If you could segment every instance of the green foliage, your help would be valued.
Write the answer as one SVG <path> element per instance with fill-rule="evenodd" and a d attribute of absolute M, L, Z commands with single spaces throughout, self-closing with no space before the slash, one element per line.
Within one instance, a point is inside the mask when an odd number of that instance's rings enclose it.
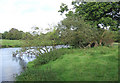
<path fill-rule="evenodd" d="M 72 45 L 74 47 L 84 48 L 87 47 L 92 47 L 100 45 L 111 45 L 113 42 L 113 33 L 112 35 L 111 31 L 108 31 L 106 30 L 93 28 L 83 20 L 83 18 L 79 16 L 77 16 L 73 14 L 72 16 L 68 16 L 68 17 L 61 21 L 61 24 L 59 24 L 58 28 L 61 39 L 61 41 L 62 41 L 66 44 Z"/>
<path fill-rule="evenodd" d="M 28 32 L 27 32 L 23 34 L 22 33 L 22 38 L 20 39 L 24 40 L 28 40 L 26 39 L 32 40 L 33 39 L 33 35 Z"/>
<path fill-rule="evenodd" d="M 7 39 L 8 32 L 6 30 L 2 35 L 2 39 Z"/>
<path fill-rule="evenodd" d="M 114 36 L 113 38 L 115 42 L 120 42 L 120 32 L 118 31 L 113 31 L 112 34 L 113 32 Z"/>
<path fill-rule="evenodd" d="M 8 33 L 6 38 L 12 40 L 17 40 L 22 38 L 22 32 L 23 34 L 22 30 L 20 33 L 17 29 L 12 28 Z"/>
<path fill-rule="evenodd" d="M 113 44 L 115 36 L 111 31 L 120 30 L 117 28 L 119 23 L 118 22 L 119 14 L 115 14 L 118 13 L 118 8 L 119 3 L 106 2 L 100 3 L 102 2 L 88 2 L 86 3 L 84 2 L 80 4 L 79 2 L 75 1 L 72 2 L 73 8 L 75 10 L 69 10 L 66 14 L 66 18 L 60 22 L 62 23 L 58 25 L 60 26 L 58 27 L 61 35 L 61 40 L 66 44 L 73 45 L 71 46 L 82 48 L 88 47 L 92 47 L 100 45 L 100 46 L 103 45 L 111 46 Z M 110 30 L 104 30 L 100 28 L 98 28 L 98 24 L 103 24 L 104 26 L 102 27 L 110 26 Z M 112 5 L 117 5 L 117 7 L 116 7 Z M 59 11 L 59 12 L 64 13 L 64 12 Z M 60 5 L 63 7 L 65 6 Z M 112 13 L 112 15 L 109 14 Z M 106 7 L 107 5 L 107 9 Z"/>
<path fill-rule="evenodd" d="M 39 35 L 39 31 L 34 31 L 35 35 L 34 33 L 33 36 L 30 36 L 30 33 L 29 36 L 28 35 L 25 39 L 25 47 L 28 46 L 26 47 L 35 46 L 37 47 L 42 46 L 55 46 L 59 44 L 59 45 L 63 43 L 60 41 L 60 40 L 58 32 L 56 29 L 56 27 L 53 27 L 55 28 L 51 31 L 46 33 L 47 34 L 41 33 Z M 24 37 L 25 37 L 25 36 L 24 35 Z"/>
<path fill-rule="evenodd" d="M 113 40 L 114 34 L 110 31 L 104 31 L 101 38 L 103 44 L 108 46 L 113 44 L 114 40 L 114 38 Z"/>
<path fill-rule="evenodd" d="M 2 39 L 9 39 L 9 40 L 19 40 L 19 39 L 24 39 L 24 40 L 28 38 L 30 39 L 32 36 L 29 32 L 24 33 L 23 31 L 19 31 L 19 30 L 17 30 L 17 29 L 13 28 L 11 30 L 9 30 L 9 32 L 6 31 L 4 33 L 2 33 Z M 30 37 L 30 38 L 29 37 Z"/>
<path fill-rule="evenodd" d="M 61 10 L 58 11 L 62 13 L 69 10 L 67 5 L 63 3 L 62 3 L 60 7 Z"/>
<path fill-rule="evenodd" d="M 120 2 L 83 2 L 80 4 L 81 3 L 77 1 L 77 0 L 76 1 L 72 1 L 73 8 L 71 9 L 67 9 L 69 10 L 66 14 L 66 16 L 71 16 L 71 12 L 72 13 L 76 15 L 78 15 L 84 17 L 84 21 L 85 20 L 89 23 L 92 25 L 90 26 L 97 27 L 99 26 L 97 25 L 103 23 L 104 25 L 104 27 L 109 26 L 110 26 L 110 29 L 114 31 L 115 31 L 119 30 L 118 25 L 119 27 L 119 23 L 120 15 L 119 13 L 120 9 L 119 11 L 120 7 Z M 65 9 L 65 7 L 66 6 L 62 5 L 61 4 L 59 12 L 64 13 L 64 11 L 67 11 L 62 9 Z"/>
<path fill-rule="evenodd" d="M 38 60 L 34 60 L 34 61 L 28 63 L 28 69 L 16 78 L 18 82 L 19 81 L 109 81 L 107 80 L 112 81 L 118 80 L 118 46 L 111 47 L 107 47 L 101 46 L 103 47 L 99 47 L 87 49 L 62 49 L 56 50 L 46 54 L 46 57 L 39 58 Z M 46 61 L 47 61 L 49 60 L 50 61 L 44 64 L 41 64 L 42 59 Z M 39 64 L 37 65 L 35 67 L 35 64 Z M 59 55 L 61 57 L 58 57 Z M 57 56 L 57 59 L 54 58 L 56 58 Z"/>
<path fill-rule="evenodd" d="M 34 65 L 35 67 L 39 65 L 43 65 L 48 63 L 48 62 L 57 60 L 59 58 L 63 55 L 67 53 L 72 53 L 66 49 L 65 48 L 63 52 L 63 49 L 58 50 L 56 49 L 52 50 L 54 51 L 51 50 L 50 52 L 46 52 L 43 54 L 39 54 L 39 57 L 37 54 L 37 57 L 34 61 Z"/>

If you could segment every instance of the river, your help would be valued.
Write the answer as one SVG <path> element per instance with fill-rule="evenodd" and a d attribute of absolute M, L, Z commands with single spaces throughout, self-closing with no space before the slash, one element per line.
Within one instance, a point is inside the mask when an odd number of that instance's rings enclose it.
<path fill-rule="evenodd" d="M 12 57 L 12 53 L 15 52 L 15 51 L 21 49 L 19 48 L 1 48 L 0 51 L 0 72 L 1 70 L 0 75 L 0 82 L 3 81 L 14 81 L 15 79 L 15 75 L 18 74 L 23 71 L 22 66 L 18 63 L 21 63 L 19 61 L 14 59 L 14 57 Z"/>
<path fill-rule="evenodd" d="M 13 57 L 13 53 L 16 52 L 16 51 L 22 49 L 20 48 L 0 48 L 0 83 L 3 81 L 15 81 L 15 77 L 17 73 L 18 75 L 25 70 L 24 69 L 24 68 L 28 62 L 33 60 L 36 58 L 34 57 L 26 57 L 27 54 L 22 54 L 25 55 L 20 58 L 18 57 Z M 59 45 L 55 47 L 58 49 L 61 48 L 61 47 L 66 48 L 70 46 Z M 48 48 L 50 48 L 49 46 Z"/>

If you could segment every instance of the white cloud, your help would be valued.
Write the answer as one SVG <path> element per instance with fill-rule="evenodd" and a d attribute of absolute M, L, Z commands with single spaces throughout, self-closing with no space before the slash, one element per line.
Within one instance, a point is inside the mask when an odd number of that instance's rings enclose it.
<path fill-rule="evenodd" d="M 61 4 L 62 3 L 71 4 L 69 3 L 73 0 L 49 0 L 51 1 L 45 0 L 0 0 L 0 32 L 2 32 L 10 30 L 12 28 L 16 28 L 20 30 L 26 31 L 30 31 L 31 29 L 31 27 L 36 26 L 44 28 L 47 28 L 48 26 L 48 24 L 56 24 L 62 19 L 62 15 L 61 17 L 59 12 L 58 14 L 59 7 Z"/>

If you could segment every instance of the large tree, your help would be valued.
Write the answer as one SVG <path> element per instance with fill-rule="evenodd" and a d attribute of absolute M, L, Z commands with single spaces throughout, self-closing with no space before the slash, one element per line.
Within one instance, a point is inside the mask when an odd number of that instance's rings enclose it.
<path fill-rule="evenodd" d="M 61 13 L 61 14 L 65 12 L 66 10 L 66 16 L 69 16 L 73 14 L 78 15 L 85 18 L 84 19 L 86 22 L 87 20 L 87 24 L 88 23 L 93 27 L 99 27 L 98 24 L 103 24 L 104 27 L 110 26 L 110 29 L 115 31 L 120 30 L 120 28 L 117 26 L 120 26 L 120 20 L 119 22 L 120 16 L 120 1 L 118 2 L 84 2 L 72 1 L 73 8 L 69 9 L 67 5 L 66 4 L 62 4 L 60 7 L 59 13 L 60 11 Z"/>
<path fill-rule="evenodd" d="M 18 29 L 13 28 L 8 31 L 9 32 L 5 31 L 3 34 L 2 32 L 2 38 L 5 39 L 16 40 L 23 39 L 23 37 L 25 33 L 23 31 L 19 31 Z"/>
<path fill-rule="evenodd" d="M 2 39 L 9 39 L 7 37 L 8 33 L 6 30 L 2 35 Z"/>
<path fill-rule="evenodd" d="M 14 28 L 12 28 L 9 32 L 7 37 L 11 40 L 17 40 L 22 38 L 22 32 L 21 32 Z"/>
<path fill-rule="evenodd" d="M 62 20 L 60 25 L 58 29 L 60 29 L 61 37 L 64 42 L 71 45 L 75 47 L 82 47 L 82 48 L 86 47 L 102 45 L 112 45 L 113 41 L 113 35 L 111 31 L 102 29 L 97 26 L 98 24 L 102 24 L 103 22 L 104 26 L 106 26 L 110 25 L 112 30 L 116 30 L 117 30 L 116 28 L 114 29 L 114 27 L 112 27 L 118 23 L 117 21 L 119 20 L 110 20 L 109 21 L 110 17 L 97 16 L 95 11 L 93 11 L 97 6 L 95 5 L 103 4 L 99 2 L 89 3 L 84 3 L 80 4 L 78 1 L 78 3 L 76 2 L 72 2 L 73 6 L 73 9 L 70 10 L 66 4 L 63 4 L 59 7 L 62 9 L 58 11 L 61 12 L 62 15 L 66 10 L 66 18 L 63 20 Z M 89 4 L 90 7 L 89 8 L 87 8 Z M 94 9 L 88 9 L 91 7 L 92 8 Z M 92 6 L 93 4 L 95 6 L 93 7 Z M 95 14 L 93 15 L 91 15 L 93 13 Z M 91 13 L 90 15 L 90 10 L 91 12 Z M 105 13 L 104 11 L 103 15 Z M 107 3 L 102 3 L 105 4 Z M 102 18 L 102 22 L 101 20 Z M 90 5 L 91 3 L 91 6 Z M 88 15 L 90 16 L 87 16 Z"/>

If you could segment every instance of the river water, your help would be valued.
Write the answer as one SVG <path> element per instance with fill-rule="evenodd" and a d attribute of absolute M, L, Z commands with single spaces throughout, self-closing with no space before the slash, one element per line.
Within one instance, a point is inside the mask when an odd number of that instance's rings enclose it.
<path fill-rule="evenodd" d="M 22 54 L 25 55 L 20 58 L 18 54 L 16 57 L 13 57 L 13 53 L 17 52 L 15 51 L 22 49 L 20 48 L 0 48 L 0 83 L 3 81 L 15 81 L 15 79 L 16 73 L 18 75 L 25 70 L 24 69 L 24 68 L 28 62 L 33 60 L 36 58 L 34 57 L 25 57 L 28 55 L 25 53 Z M 58 49 L 62 47 L 65 48 L 69 47 L 70 46 L 59 45 L 55 47 Z M 47 47 L 50 48 L 52 47 Z"/>
<path fill-rule="evenodd" d="M 15 52 L 15 51 L 21 49 L 19 48 L 1 48 L 0 51 L 0 82 L 3 81 L 14 81 L 15 79 L 15 75 L 17 74 L 21 74 L 19 73 L 23 71 L 23 70 L 21 65 L 18 63 L 21 63 L 13 58 L 15 57 L 12 57 L 12 53 Z"/>

